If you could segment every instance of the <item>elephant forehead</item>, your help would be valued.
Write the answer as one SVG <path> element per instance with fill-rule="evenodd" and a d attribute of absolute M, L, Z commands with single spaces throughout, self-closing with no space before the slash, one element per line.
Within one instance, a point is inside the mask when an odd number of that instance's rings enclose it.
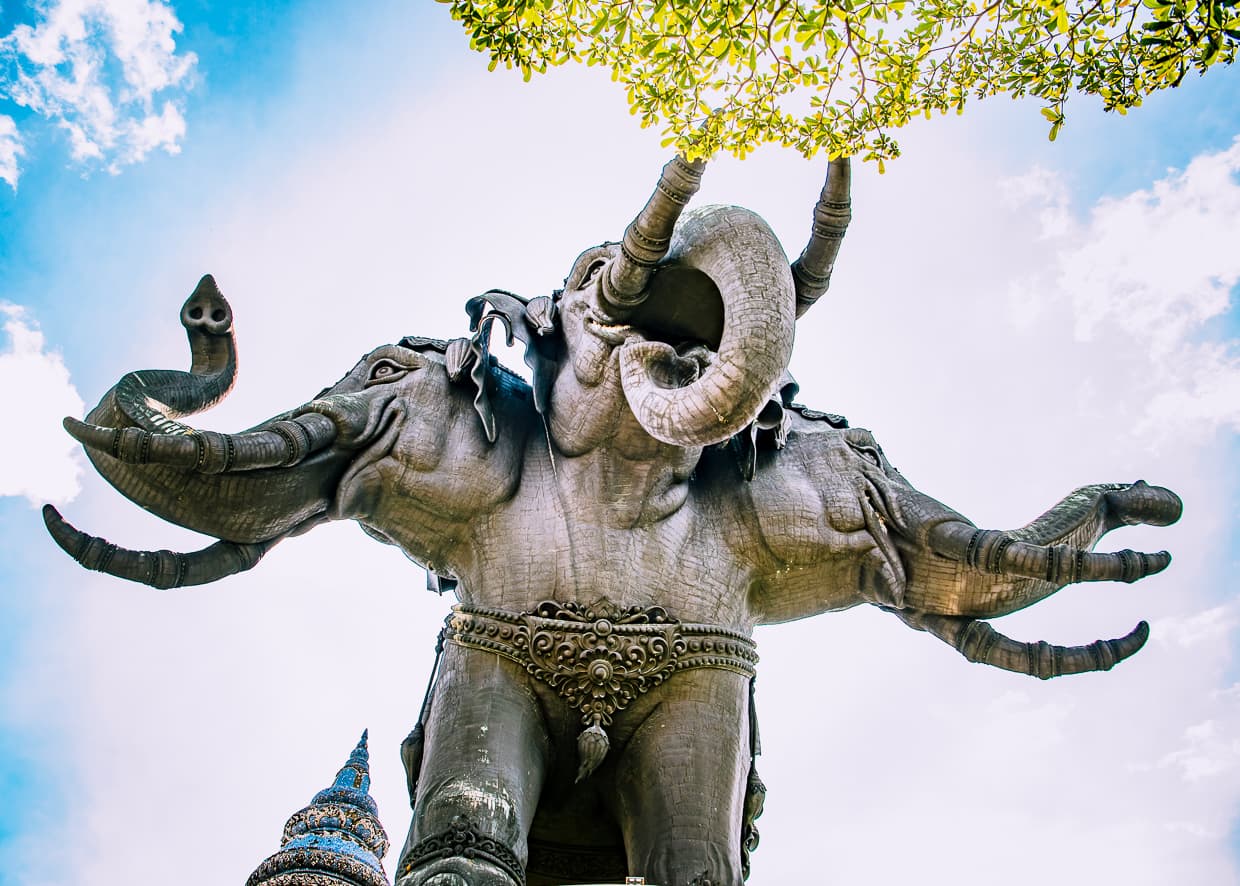
<path fill-rule="evenodd" d="M 569 292 L 580 288 L 587 272 L 595 262 L 606 261 L 618 254 L 620 250 L 620 244 L 616 242 L 608 242 L 590 248 L 582 252 L 575 260 L 567 278 L 564 282 L 564 291 Z"/>
<path fill-rule="evenodd" d="M 792 412 L 793 423 L 786 447 L 786 457 L 796 460 L 821 488 L 845 487 L 851 490 L 857 490 L 855 479 L 866 465 L 875 466 L 872 457 L 866 455 L 879 447 L 869 432 L 858 428 L 837 429 L 822 422 L 804 420 Z"/>

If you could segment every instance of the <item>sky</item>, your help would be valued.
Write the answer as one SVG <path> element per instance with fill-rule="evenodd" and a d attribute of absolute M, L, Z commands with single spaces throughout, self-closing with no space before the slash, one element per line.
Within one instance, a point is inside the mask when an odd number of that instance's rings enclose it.
<path fill-rule="evenodd" d="M 329 782 L 365 726 L 371 730 L 373 792 L 393 844 L 390 873 L 409 822 L 397 747 L 415 719 L 448 600 L 426 592 L 422 570 L 346 523 L 283 544 L 252 571 L 203 588 L 162 592 L 81 570 L 47 538 L 37 508 L 54 501 L 76 525 L 131 548 L 196 549 L 205 541 L 140 511 L 95 476 L 59 425 L 62 415 L 81 416 L 125 371 L 188 365 L 178 308 L 203 273 L 212 272 L 235 310 L 241 372 L 233 394 L 196 424 L 235 431 L 310 399 L 371 348 L 411 333 L 449 338 L 466 332 L 465 299 L 494 286 L 534 297 L 557 288 L 580 250 L 619 235 L 648 195 L 666 158 L 657 131 L 640 129 L 604 72 L 574 67 L 526 83 L 487 68 L 439 3 L 51 1 L 0 4 L 0 393 L 9 405 L 0 454 L 0 885 L 135 884 L 174 876 L 184 886 L 240 882 L 278 846 L 283 821 Z M 1013 638 L 1079 645 L 1151 622 L 1148 647 L 1111 672 L 1042 682 L 968 663 L 947 646 L 870 607 L 757 630 L 763 778 L 769 791 L 751 883 L 1041 884 L 1045 881 L 1240 884 L 1240 708 L 1237 481 L 1240 416 L 1240 71 L 1219 70 L 1117 117 L 1078 97 L 1055 144 L 1034 104 L 995 99 L 906 130 L 901 160 L 854 170 L 854 219 L 829 293 L 799 325 L 792 367 L 806 403 L 871 429 L 909 481 L 987 528 L 1020 527 L 1080 484 L 1145 480 L 1177 490 L 1186 512 L 1175 527 L 1118 530 L 1103 545 L 1173 552 L 1168 571 L 1134 585 L 1080 585 L 996 624 Z M 697 202 L 738 203 L 763 215 L 793 255 L 802 247 L 826 164 L 774 148 L 710 164 Z"/>

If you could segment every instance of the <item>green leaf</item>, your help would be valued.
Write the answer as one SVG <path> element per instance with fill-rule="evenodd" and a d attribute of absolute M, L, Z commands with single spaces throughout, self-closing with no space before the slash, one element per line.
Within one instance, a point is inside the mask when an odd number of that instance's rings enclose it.
<path fill-rule="evenodd" d="M 899 154 L 892 133 L 914 117 L 963 110 L 968 98 L 1002 94 L 1039 97 L 1053 139 L 1064 123 L 1063 103 L 1071 92 L 1098 95 L 1106 109 L 1122 113 L 1151 93 L 1177 83 L 1191 66 L 1200 71 L 1233 59 L 1240 41 L 1240 0 L 1138 0 L 1032 0 L 1003 0 L 1001 6 L 970 0 L 624 0 L 439 0 L 463 27 L 470 45 L 487 55 L 488 68 L 519 68 L 524 80 L 569 61 L 604 66 L 625 91 L 629 109 L 644 126 L 658 125 L 672 144 L 696 144 L 705 156 L 722 149 L 742 157 L 765 141 L 792 147 L 808 156 L 825 148 L 878 162 Z M 694 135 L 703 120 L 710 120 L 707 135 Z"/>

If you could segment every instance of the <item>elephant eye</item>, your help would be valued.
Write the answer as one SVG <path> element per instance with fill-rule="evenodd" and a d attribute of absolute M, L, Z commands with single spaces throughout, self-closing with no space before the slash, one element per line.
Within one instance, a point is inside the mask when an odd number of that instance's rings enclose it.
<path fill-rule="evenodd" d="M 587 269 L 578 288 L 581 289 L 586 287 L 599 273 L 607 263 L 607 260 L 600 259 L 591 263 Z"/>
<path fill-rule="evenodd" d="M 861 456 L 876 466 L 881 467 L 881 461 L 877 450 L 866 446 L 858 446 L 854 448 Z"/>
<path fill-rule="evenodd" d="M 374 364 L 370 371 L 367 384 L 379 382 L 387 382 L 395 380 L 409 371 L 409 367 L 401 366 L 394 362 L 386 359 L 381 359 Z"/>

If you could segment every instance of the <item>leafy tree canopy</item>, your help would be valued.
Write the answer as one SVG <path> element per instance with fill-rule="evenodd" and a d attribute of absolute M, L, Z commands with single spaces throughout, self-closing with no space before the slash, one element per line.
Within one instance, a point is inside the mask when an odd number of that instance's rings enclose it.
<path fill-rule="evenodd" d="M 742 157 L 762 142 L 777 142 L 811 157 L 819 151 L 880 161 L 899 154 L 891 133 L 917 115 L 962 111 L 968 100 L 1002 93 L 1039 98 L 1053 140 L 1064 121 L 1065 100 L 1075 91 L 1099 96 L 1106 109 L 1122 113 L 1156 90 L 1178 85 L 1187 73 L 1233 62 L 1240 39 L 1240 0 L 839 0 L 829 3 L 795 0 L 441 0 L 468 30 L 473 48 L 490 54 L 491 64 L 520 69 L 525 77 L 571 61 L 606 66 L 626 89 L 630 107 L 645 126 L 663 124 L 666 144 L 697 158 L 725 150 Z"/>

